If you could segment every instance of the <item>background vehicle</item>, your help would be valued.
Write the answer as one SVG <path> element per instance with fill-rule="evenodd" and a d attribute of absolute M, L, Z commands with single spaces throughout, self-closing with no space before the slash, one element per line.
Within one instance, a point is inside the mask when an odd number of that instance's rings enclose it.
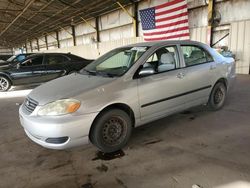
<path fill-rule="evenodd" d="M 16 65 L 16 64 L 21 62 L 30 55 L 32 55 L 32 53 L 25 53 L 27 54 L 22 54 L 14 55 L 10 57 L 5 61 L 0 62 L 0 69 L 2 66 L 11 65 Z"/>
<path fill-rule="evenodd" d="M 125 146 L 131 134 L 132 128 L 166 116 L 189 108 L 197 105 L 206 104 L 213 110 L 219 110 L 224 104 L 227 93 L 235 77 L 235 66 L 234 59 L 224 57 L 211 48 L 204 44 L 190 41 L 166 41 L 160 42 L 135 44 L 115 49 L 90 64 L 77 74 L 72 74 L 68 76 L 51 81 L 36 88 L 29 94 L 19 111 L 21 124 L 24 128 L 27 135 L 35 142 L 45 147 L 55 149 L 63 149 L 87 143 L 89 140 L 101 150 L 105 152 L 113 152 Z"/>
<path fill-rule="evenodd" d="M 12 86 L 39 83 L 46 82 L 53 79 L 78 71 L 90 63 L 93 60 L 88 60 L 77 56 L 72 54 L 56 53 L 44 53 L 42 54 L 37 54 L 31 55 L 21 62 L 14 65 L 10 65 L 7 67 L 0 67 L 0 91 L 7 91 Z"/>

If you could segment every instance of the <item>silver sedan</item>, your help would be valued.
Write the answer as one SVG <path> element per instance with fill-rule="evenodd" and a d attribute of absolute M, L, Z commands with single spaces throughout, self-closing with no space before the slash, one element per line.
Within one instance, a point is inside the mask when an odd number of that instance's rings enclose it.
<path fill-rule="evenodd" d="M 166 41 L 162 42 L 142 43 L 127 46 L 115 49 L 102 56 L 79 72 L 46 83 L 38 87 L 31 92 L 21 106 L 19 111 L 21 123 L 28 137 L 35 142 L 47 148 L 56 149 L 64 149 L 85 144 L 90 141 L 101 150 L 105 152 L 113 152 L 125 146 L 129 139 L 133 128 L 144 124 L 184 110 L 194 106 L 206 104 L 213 110 L 218 110 L 223 107 L 227 93 L 235 77 L 235 61 L 231 58 L 226 58 L 222 56 L 213 49 L 206 45 L 201 43 L 190 41 Z"/>

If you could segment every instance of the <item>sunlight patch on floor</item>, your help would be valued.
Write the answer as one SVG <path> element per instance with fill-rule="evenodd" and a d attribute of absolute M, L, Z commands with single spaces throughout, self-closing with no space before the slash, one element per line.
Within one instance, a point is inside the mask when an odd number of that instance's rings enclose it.
<path fill-rule="evenodd" d="M 0 92 L 0 99 L 5 98 L 10 98 L 23 97 L 27 96 L 32 90 L 33 89 L 28 89 L 26 90 L 11 91 L 5 92 Z"/>
<path fill-rule="evenodd" d="M 238 182 L 234 182 L 229 184 L 216 187 L 213 188 L 250 188 L 250 183 L 249 182 L 241 181 L 236 181 Z"/>

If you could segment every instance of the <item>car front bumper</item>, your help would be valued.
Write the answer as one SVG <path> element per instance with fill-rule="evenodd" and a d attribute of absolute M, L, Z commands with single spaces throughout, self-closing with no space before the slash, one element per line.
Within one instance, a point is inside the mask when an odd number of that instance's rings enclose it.
<path fill-rule="evenodd" d="M 55 149 L 66 149 L 82 145 L 89 143 L 89 134 L 92 123 L 97 115 L 97 113 L 93 113 L 84 115 L 80 115 L 74 116 L 75 115 L 56 116 L 41 116 L 27 115 L 21 105 L 19 112 L 19 116 L 21 124 L 23 127 L 27 136 L 33 141 L 38 144 L 46 148 Z M 63 140 L 63 142 L 58 142 L 54 143 L 48 142 L 48 139 L 53 140 L 61 138 L 68 138 Z"/>

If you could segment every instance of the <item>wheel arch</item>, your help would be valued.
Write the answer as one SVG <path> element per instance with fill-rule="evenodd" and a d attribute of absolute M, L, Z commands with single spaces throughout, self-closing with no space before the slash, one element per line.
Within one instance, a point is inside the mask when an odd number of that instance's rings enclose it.
<path fill-rule="evenodd" d="M 2 73 L 0 71 L 0 76 L 4 77 L 8 79 L 11 85 L 13 85 L 13 84 L 12 80 L 8 74 Z"/>
<path fill-rule="evenodd" d="M 213 86 L 213 87 L 218 83 L 220 82 L 223 83 L 227 90 L 228 86 L 228 82 L 226 78 L 222 77 L 218 79 Z"/>
<path fill-rule="evenodd" d="M 113 109 L 118 109 L 122 110 L 127 113 L 130 117 L 132 121 L 132 127 L 136 126 L 135 125 L 135 116 L 134 112 L 130 106 L 124 103 L 114 103 L 112 104 L 111 104 L 103 108 L 98 114 L 95 118 L 91 125 L 90 132 L 89 130 L 89 135 L 90 135 L 93 129 L 95 123 L 102 114 L 107 111 Z"/>

